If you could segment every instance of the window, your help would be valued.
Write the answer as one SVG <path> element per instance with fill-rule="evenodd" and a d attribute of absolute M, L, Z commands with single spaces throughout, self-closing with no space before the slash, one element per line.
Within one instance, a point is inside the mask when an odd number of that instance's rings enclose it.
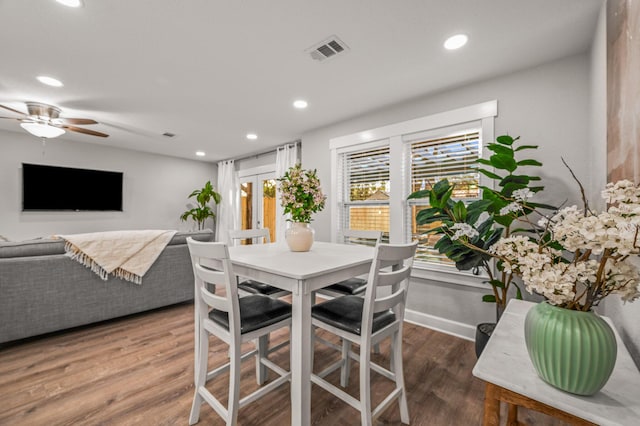
<path fill-rule="evenodd" d="M 341 154 L 339 158 L 340 164 L 339 176 L 341 182 L 340 201 L 340 225 L 339 230 L 345 229 L 362 230 L 378 230 L 383 232 L 383 241 L 389 241 L 390 218 L 389 203 L 390 181 L 389 147 L 387 143 L 386 145 Z"/>
<path fill-rule="evenodd" d="M 464 284 L 478 285 L 478 279 L 467 273 L 458 272 L 452 263 L 432 248 L 439 236 L 422 235 L 427 229 L 416 226 L 415 217 L 418 211 L 428 207 L 428 200 L 406 200 L 409 194 L 445 178 L 456 184 L 455 198 L 470 202 L 481 196 L 480 187 L 485 179 L 474 170 L 474 161 L 482 155 L 483 140 L 493 140 L 493 124 L 497 111 L 497 100 L 479 104 L 368 130 L 332 139 L 330 143 L 332 154 L 332 191 L 336 200 L 332 206 L 332 232 L 334 241 L 340 241 L 341 229 L 381 230 L 384 234 L 383 241 L 402 243 L 418 238 L 420 242 L 414 266 L 414 275 Z M 458 274 L 453 276 L 441 274 Z"/>
<path fill-rule="evenodd" d="M 474 168 L 475 160 L 479 158 L 481 143 L 481 129 L 476 126 L 461 130 L 451 128 L 438 130 L 436 134 L 431 136 L 421 135 L 403 138 L 408 147 L 407 167 L 410 192 L 426 189 L 440 180 L 445 178 L 455 185 L 455 190 L 452 198 L 468 202 L 478 199 L 480 195 L 480 175 Z M 416 214 L 421 210 L 429 207 L 428 200 L 424 199 L 407 201 L 407 228 L 410 232 L 410 239 L 418 239 L 419 243 L 415 258 L 416 262 L 427 262 L 437 264 L 453 265 L 451 261 L 434 249 L 433 245 L 438 241 L 439 235 L 428 234 L 429 230 L 437 227 L 439 223 L 418 226 L 415 220 Z"/>

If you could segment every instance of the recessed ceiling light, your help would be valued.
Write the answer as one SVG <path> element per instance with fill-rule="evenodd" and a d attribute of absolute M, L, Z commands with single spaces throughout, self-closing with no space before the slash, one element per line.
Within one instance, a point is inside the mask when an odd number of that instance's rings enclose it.
<path fill-rule="evenodd" d="M 308 104 L 305 100 L 296 100 L 295 102 L 294 100 L 293 106 L 298 109 L 303 109 L 307 108 Z"/>
<path fill-rule="evenodd" d="M 252 140 L 256 140 L 258 138 L 257 134 L 253 133 L 248 133 L 246 136 L 247 139 Z"/>
<path fill-rule="evenodd" d="M 61 81 L 51 77 L 47 76 L 37 76 L 36 79 L 43 84 L 48 85 L 54 87 L 61 87 L 64 85 Z"/>
<path fill-rule="evenodd" d="M 207 154 L 203 151 L 197 151 L 195 152 L 196 156 L 202 157 L 206 155 Z"/>
<path fill-rule="evenodd" d="M 70 7 L 76 8 L 82 6 L 82 0 L 55 0 L 59 3 L 65 6 Z"/>
<path fill-rule="evenodd" d="M 468 40 L 468 36 L 464 34 L 458 34 L 448 38 L 444 43 L 444 47 L 449 50 L 453 50 L 458 49 L 462 47 L 466 44 Z"/>

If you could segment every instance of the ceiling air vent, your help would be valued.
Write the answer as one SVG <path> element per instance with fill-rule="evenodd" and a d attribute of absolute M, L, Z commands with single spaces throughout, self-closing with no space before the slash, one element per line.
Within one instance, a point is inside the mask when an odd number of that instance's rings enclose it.
<path fill-rule="evenodd" d="M 172 138 L 176 136 L 174 133 L 169 132 L 165 132 L 164 134 L 163 132 L 163 136 L 167 137 Z"/>
<path fill-rule="evenodd" d="M 349 50 L 348 46 L 336 36 L 334 35 L 324 40 L 305 50 L 305 52 L 309 54 L 313 60 L 323 61 L 334 57 Z"/>

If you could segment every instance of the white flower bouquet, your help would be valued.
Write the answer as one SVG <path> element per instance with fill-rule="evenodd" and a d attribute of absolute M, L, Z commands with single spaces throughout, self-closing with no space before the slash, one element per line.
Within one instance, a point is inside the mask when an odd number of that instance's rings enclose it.
<path fill-rule="evenodd" d="M 608 209 L 601 213 L 593 213 L 586 202 L 583 210 L 574 206 L 563 208 L 550 218 L 544 217 L 537 223 L 543 230 L 541 237 L 537 241 L 521 235 L 501 239 L 488 250 L 491 254 L 501 259 L 504 270 L 522 277 L 526 290 L 543 295 L 551 304 L 571 310 L 589 311 L 608 295 L 618 293 L 624 301 L 633 301 L 640 297 L 640 276 L 637 268 L 631 261 L 630 256 L 639 254 L 640 210 L 640 187 L 627 180 L 608 184 L 602 195 L 609 205 Z"/>

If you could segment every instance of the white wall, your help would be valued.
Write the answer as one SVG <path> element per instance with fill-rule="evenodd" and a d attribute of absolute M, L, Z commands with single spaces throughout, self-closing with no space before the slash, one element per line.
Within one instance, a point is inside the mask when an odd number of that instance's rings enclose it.
<path fill-rule="evenodd" d="M 547 188 L 544 193 L 545 201 L 568 201 L 575 204 L 580 201 L 578 188 L 561 162 L 561 157 L 565 158 L 586 186 L 589 181 L 589 118 L 590 84 L 589 77 L 590 63 L 588 54 L 581 54 L 530 69 L 409 101 L 304 134 L 302 138 L 302 163 L 305 168 L 317 168 L 324 189 L 328 194 L 328 208 L 316 215 L 313 224 L 318 240 L 330 240 L 330 204 L 332 200 L 329 187 L 331 179 L 329 140 L 336 137 L 482 102 L 494 99 L 498 99 L 498 116 L 495 121 L 496 135 L 508 133 L 514 136 L 520 136 L 524 142 L 541 146 L 533 156 L 544 163 L 541 175 Z M 484 291 L 471 287 L 415 280 L 410 290 L 408 309 L 461 323 L 472 330 L 478 322 L 494 320 L 494 305 L 481 302 L 480 297 Z"/>
<path fill-rule="evenodd" d="M 47 141 L 44 151 L 40 140 L 23 132 L 0 131 L 0 234 L 14 241 L 66 233 L 78 233 L 125 229 L 177 229 L 184 230 L 195 229 L 192 222 L 180 222 L 179 217 L 187 208 L 187 197 L 195 188 L 200 188 L 210 179 L 215 187 L 216 166 L 208 163 L 107 147 L 92 143 L 81 143 L 56 139 Z M 116 171 L 124 172 L 123 212 L 22 212 L 22 199 L 21 166 L 22 162 L 30 163 Z"/>

